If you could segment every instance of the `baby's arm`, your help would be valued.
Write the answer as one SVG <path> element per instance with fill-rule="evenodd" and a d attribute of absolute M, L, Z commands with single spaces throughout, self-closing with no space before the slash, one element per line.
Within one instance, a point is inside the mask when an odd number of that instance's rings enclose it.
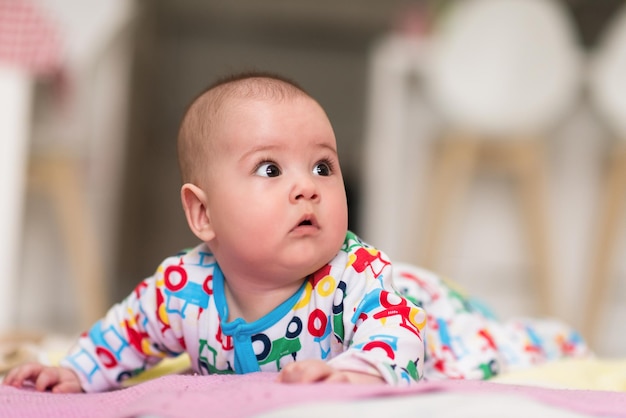
<path fill-rule="evenodd" d="M 77 393 L 82 392 L 80 381 L 75 372 L 68 368 L 52 366 L 47 366 L 36 363 L 29 363 L 15 367 L 10 370 L 5 377 L 3 381 L 3 385 L 13 386 L 18 388 L 23 387 L 25 383 L 30 382 L 34 384 L 36 390 L 40 391 L 44 391 L 48 390 L 54 393 Z"/>
<path fill-rule="evenodd" d="M 422 309 L 396 293 L 392 280 L 393 274 L 391 264 L 382 252 L 369 248 L 366 254 L 362 251 L 348 267 L 342 278 L 347 283 L 342 304 L 343 318 L 343 338 L 344 352 L 328 361 L 330 367 L 352 373 L 360 372 L 367 375 L 380 375 L 387 383 L 401 385 L 409 384 L 421 379 L 423 374 L 425 346 L 422 333 L 426 323 L 426 313 Z M 359 256 L 364 259 L 359 262 Z"/>
<path fill-rule="evenodd" d="M 311 383 L 315 382 L 334 383 L 379 384 L 386 383 L 382 376 L 344 370 L 340 370 L 333 367 L 323 360 L 315 359 L 310 359 L 291 363 L 285 366 L 281 371 L 278 377 L 278 381 L 284 383 Z"/>

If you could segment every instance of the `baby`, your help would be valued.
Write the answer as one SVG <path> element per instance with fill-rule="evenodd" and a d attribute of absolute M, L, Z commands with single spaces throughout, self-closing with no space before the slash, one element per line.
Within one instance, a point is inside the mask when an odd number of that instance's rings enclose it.
<path fill-rule="evenodd" d="M 39 390 L 58 392 L 102 391 L 119 387 L 124 379 L 136 375 L 167 357 L 188 352 L 193 370 L 201 374 L 225 373 L 278 372 L 279 382 L 334 382 L 410 384 L 424 377 L 487 378 L 512 365 L 526 365 L 562 356 L 586 353 L 575 332 L 559 324 L 498 323 L 431 273 L 408 265 L 392 266 L 388 257 L 347 230 L 347 203 L 333 129 L 322 107 L 297 84 L 272 74 L 239 74 L 215 83 L 192 102 L 182 121 L 178 138 L 178 154 L 183 183 L 180 196 L 189 227 L 202 244 L 164 260 L 153 276 L 141 282 L 124 301 L 116 305 L 80 339 L 57 368 L 33 363 L 10 370 L 3 383 L 19 387 L 29 380 Z"/>

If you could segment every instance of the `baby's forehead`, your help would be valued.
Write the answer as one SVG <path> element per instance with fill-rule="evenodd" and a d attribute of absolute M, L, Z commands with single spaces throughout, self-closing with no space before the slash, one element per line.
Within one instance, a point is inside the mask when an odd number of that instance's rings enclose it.
<path fill-rule="evenodd" d="M 317 117 L 329 123 L 326 113 L 314 99 L 307 95 L 297 95 L 285 97 L 272 97 L 237 95 L 232 95 L 215 104 L 209 112 L 208 118 L 213 126 L 214 130 L 230 129 L 235 125 L 245 124 L 251 126 L 252 121 L 257 121 L 264 120 L 264 116 L 275 115 L 279 114 L 283 117 L 292 118 L 303 113 L 295 109 L 307 108 L 307 114 L 311 117 Z"/>
<path fill-rule="evenodd" d="M 319 108 L 319 112 L 327 121 L 327 116 L 317 101 L 305 92 L 294 86 L 275 80 L 256 82 L 245 80 L 218 86 L 205 92 L 198 99 L 194 110 L 196 114 L 194 118 L 198 124 L 204 141 L 213 142 L 210 146 L 220 141 L 217 132 L 223 133 L 225 129 L 230 130 L 234 124 L 245 123 L 251 113 L 256 114 L 275 108 L 280 108 L 280 112 L 289 112 L 291 102 L 299 102 L 312 107 Z M 313 114 L 318 114 L 317 110 L 312 110 Z M 290 105 L 285 107 L 285 103 Z"/>

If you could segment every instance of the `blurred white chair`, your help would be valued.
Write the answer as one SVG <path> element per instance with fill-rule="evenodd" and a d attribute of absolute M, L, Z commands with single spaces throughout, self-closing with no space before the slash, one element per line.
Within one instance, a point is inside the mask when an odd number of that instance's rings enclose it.
<path fill-rule="evenodd" d="M 71 276 L 74 293 L 80 318 L 76 324 L 81 327 L 89 326 L 106 312 L 109 301 L 106 277 L 111 270 L 108 266 L 114 246 L 116 215 L 123 170 L 123 159 L 131 60 L 132 24 L 137 11 L 134 2 L 123 0 L 103 2 L 68 0 L 48 0 L 45 4 L 64 30 L 67 51 L 66 70 L 70 83 L 69 96 L 61 106 L 45 94 L 35 95 L 32 141 L 30 153 L 28 179 L 31 190 L 48 199 L 54 211 Z"/>
<path fill-rule="evenodd" d="M 433 34 L 430 57 L 425 79 L 428 95 L 447 126 L 434 167 L 435 172 L 427 202 L 422 264 L 433 269 L 437 263 L 449 209 L 457 204 L 468 188 L 480 161 L 494 162 L 513 174 L 518 181 L 525 225 L 530 239 L 529 249 L 533 258 L 540 311 L 547 314 L 550 310 L 551 274 L 544 167 L 544 140 L 549 133 L 566 115 L 578 98 L 580 82 L 581 56 L 573 23 L 560 3 L 549 0 L 464 0 L 453 3 Z"/>
<path fill-rule="evenodd" d="M 589 90 L 592 103 L 615 137 L 615 142 L 612 149 L 604 183 L 604 195 L 600 201 L 601 206 L 598 218 L 597 235 L 593 248 L 593 260 L 591 276 L 588 283 L 587 296 L 587 308 L 583 331 L 591 342 L 597 336 L 592 333 L 600 318 L 603 304 L 608 293 L 611 266 L 618 234 L 626 213 L 626 34 L 626 6 L 620 12 L 608 26 L 604 35 L 590 57 L 589 74 Z"/>
<path fill-rule="evenodd" d="M 26 170 L 28 150 L 28 143 L 31 103 L 31 93 L 33 86 L 32 77 L 21 70 L 5 66 L 0 63 L 0 111 L 2 115 L 0 127 L 0 193 L 2 200 L 0 207 L 0 263 L 3 267 L 3 276 L 0 280 L 0 286 L 3 290 L 0 294 L 0 334 L 10 330 L 14 324 L 14 313 L 16 308 L 15 297 L 17 290 L 18 281 L 14 279 L 18 273 L 18 262 L 22 220 L 23 204 L 23 191 L 26 180 Z"/>
<path fill-rule="evenodd" d="M 50 20 L 58 30 L 63 51 L 60 67 L 70 82 L 64 100 L 52 100 L 50 84 L 39 81 L 31 71 L 16 66 L 0 67 L 0 107 L 9 118 L 0 124 L 3 180 L 1 189 L 6 200 L 0 212 L 5 216 L 0 223 L 2 256 L 3 265 L 9 269 L 0 281 L 3 291 L 0 297 L 0 334 L 15 330 L 17 312 L 38 311 L 39 319 L 52 307 L 41 305 L 50 298 L 43 292 L 29 293 L 17 272 L 19 256 L 37 258 L 26 249 L 20 254 L 20 236 L 22 221 L 31 222 L 21 216 L 26 187 L 49 202 L 58 228 L 61 247 L 70 271 L 70 291 L 65 294 L 75 296 L 77 325 L 84 328 L 103 314 L 109 302 L 106 282 L 108 254 L 113 248 L 115 216 L 121 183 L 130 69 L 132 24 L 136 11 L 134 2 L 123 0 L 104 2 L 69 0 L 48 0 L 27 2 L 2 2 L 2 9 L 3 41 L 16 50 L 14 55 L 28 54 L 33 46 L 24 40 L 33 40 L 29 31 L 37 33 L 37 25 Z M 63 279 L 63 273 L 50 272 L 36 280 Z M 37 46 L 47 39 L 39 36 Z M 6 46 L 1 57 L 6 58 Z"/>
<path fill-rule="evenodd" d="M 377 40 L 370 51 L 363 163 L 359 227 L 359 234 L 369 242 L 375 243 L 394 259 L 416 261 L 414 235 L 410 233 L 416 228 L 406 225 L 416 223 L 421 219 L 418 212 L 428 160 L 430 139 L 436 129 L 436 121 L 429 106 L 425 101 L 421 86 L 422 70 L 428 55 L 428 43 L 426 37 L 398 32 L 392 32 Z"/>
<path fill-rule="evenodd" d="M 48 78 L 59 70 L 61 59 L 61 47 L 56 28 L 34 3 L 25 0 L 21 1 L 0 1 L 0 116 L 0 179 L 0 195 L 2 199 L 0 206 L 0 264 L 3 268 L 3 273 L 0 279 L 0 333 L 4 333 L 14 328 L 15 312 L 17 307 L 16 298 L 19 282 L 18 278 L 25 189 L 31 131 L 31 124 L 34 92 L 38 81 Z"/>

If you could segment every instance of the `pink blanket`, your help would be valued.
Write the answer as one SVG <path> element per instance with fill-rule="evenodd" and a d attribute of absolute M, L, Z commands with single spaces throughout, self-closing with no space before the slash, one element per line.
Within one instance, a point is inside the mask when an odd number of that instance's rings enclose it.
<path fill-rule="evenodd" d="M 167 376 L 122 390 L 97 394 L 58 395 L 0 386 L 0 417 L 128 417 L 146 415 L 165 417 L 247 417 L 291 406 L 309 404 L 320 400 L 341 401 L 394 396 L 427 396 L 433 393 L 506 393 L 518 395 L 565 410 L 598 416 L 626 417 L 626 393 L 618 392 L 547 389 L 472 381 L 454 381 L 424 382 L 409 388 L 397 388 L 386 386 L 326 385 L 319 384 L 293 385 L 277 384 L 273 374 L 254 373 L 249 375 L 229 376 Z"/>

